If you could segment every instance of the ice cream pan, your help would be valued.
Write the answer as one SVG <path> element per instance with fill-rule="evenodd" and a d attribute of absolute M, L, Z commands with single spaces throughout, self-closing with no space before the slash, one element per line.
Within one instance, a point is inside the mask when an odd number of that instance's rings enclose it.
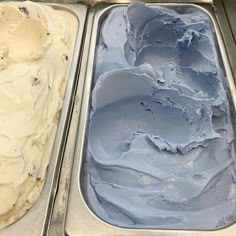
<path fill-rule="evenodd" d="M 120 235 L 160 235 L 171 236 L 182 235 L 180 236 L 204 235 L 221 236 L 232 235 L 232 236 L 236 234 L 236 225 L 232 224 L 224 228 L 213 230 L 209 229 L 205 230 L 187 230 L 177 229 L 171 230 L 167 228 L 165 229 L 153 229 L 118 227 L 104 221 L 95 214 L 88 205 L 85 195 L 83 185 L 86 174 L 85 167 L 87 165 L 85 157 L 87 148 L 88 126 L 90 115 L 91 90 L 94 86 L 94 78 L 96 47 L 101 26 L 111 9 L 122 5 L 114 5 L 108 6 L 100 5 L 90 11 L 93 22 L 90 45 L 90 49 L 88 53 L 87 67 L 86 71 L 85 82 L 80 118 L 76 144 L 74 155 L 74 162 L 72 172 L 71 184 L 66 216 L 64 234 L 74 236 L 87 235 L 91 236 Z M 222 59 L 222 63 L 225 71 L 225 76 L 229 89 L 230 105 L 233 119 L 234 121 L 236 104 L 236 90 L 233 77 L 227 57 L 220 31 L 218 27 L 214 11 L 211 5 L 183 4 L 163 4 L 149 4 L 152 6 L 166 6 L 175 8 L 188 7 L 190 6 L 206 13 L 210 18 L 213 24 L 215 32 L 214 39 L 217 46 L 218 56 Z M 236 123 L 233 121 L 233 127 Z"/>
<path fill-rule="evenodd" d="M 67 133 L 70 121 L 71 112 L 73 106 L 75 93 L 78 81 L 79 65 L 82 47 L 82 41 L 87 12 L 87 7 L 80 4 L 56 4 L 44 3 L 47 5 L 51 6 L 56 9 L 62 10 L 70 13 L 75 16 L 78 22 L 75 45 L 74 47 L 72 60 L 65 92 L 63 106 L 61 112 L 54 144 L 43 190 L 36 202 L 29 211 L 14 223 L 0 230 L 0 236 L 21 235 L 29 236 L 36 235 L 45 235 L 45 231 L 48 225 L 51 213 L 53 209 L 53 204 L 57 189 L 57 185 L 60 172 L 60 168 L 63 157 L 64 145 L 67 137 Z"/>

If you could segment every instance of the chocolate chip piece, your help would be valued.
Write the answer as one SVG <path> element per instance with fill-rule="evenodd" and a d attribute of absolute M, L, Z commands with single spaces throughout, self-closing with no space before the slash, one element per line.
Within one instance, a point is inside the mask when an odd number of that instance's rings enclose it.
<path fill-rule="evenodd" d="M 69 58 L 67 54 L 63 54 L 63 57 L 67 62 Z"/>
<path fill-rule="evenodd" d="M 19 9 L 20 11 L 28 16 L 29 15 L 29 11 L 25 8 L 27 7 L 19 7 Z"/>
<path fill-rule="evenodd" d="M 40 79 L 37 77 L 33 77 L 32 81 L 33 79 L 32 84 L 32 86 L 36 86 L 40 83 Z"/>

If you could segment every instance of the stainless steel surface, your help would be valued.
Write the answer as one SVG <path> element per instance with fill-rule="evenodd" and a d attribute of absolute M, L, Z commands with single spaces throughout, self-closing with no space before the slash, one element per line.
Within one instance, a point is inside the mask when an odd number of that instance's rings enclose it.
<path fill-rule="evenodd" d="M 235 25 L 236 19 L 236 1 L 234 0 L 223 0 L 223 5 L 226 11 L 228 18 L 232 31 L 234 35 L 234 40 L 236 44 L 236 23 Z"/>
<path fill-rule="evenodd" d="M 51 212 L 53 208 L 53 204 L 56 192 L 59 175 L 60 168 L 62 160 L 66 137 L 69 126 L 68 125 L 68 121 L 71 114 L 73 97 L 74 97 L 75 89 L 77 81 L 77 69 L 78 59 L 80 54 L 81 48 L 81 43 L 87 11 L 87 7 L 80 5 L 47 4 L 56 9 L 67 11 L 75 15 L 78 20 L 78 28 L 76 40 L 72 62 L 70 70 L 69 77 L 65 94 L 63 106 L 55 140 L 50 162 L 44 187 L 42 192 L 39 198 L 32 208 L 21 218 L 17 221 L 11 225 L 1 230 L 0 231 L 0 236 L 15 236 L 19 235 L 26 236 L 40 236 L 45 234 L 45 230 L 47 227 Z"/>
<path fill-rule="evenodd" d="M 236 80 L 236 23 L 235 25 L 236 19 L 236 1 L 234 0 L 214 0 L 214 4 L 216 11 L 216 15 L 219 25 L 223 37 L 231 67 L 233 73 Z"/>
<path fill-rule="evenodd" d="M 164 3 L 162 2 L 169 3 L 187 3 L 185 2 L 192 3 L 208 3 L 212 4 L 214 0 L 50 0 L 51 2 L 62 3 L 81 3 L 92 6 L 103 3 L 115 4 L 119 3 L 120 4 L 124 4 L 137 1 L 145 2 L 149 2 L 158 3 L 156 2 Z M 38 1 L 43 2 L 47 2 L 47 0 L 35 0 Z"/>
<path fill-rule="evenodd" d="M 98 4 L 104 3 L 115 4 L 124 4 L 132 2 L 137 2 L 137 1 L 150 3 L 151 2 L 156 3 L 160 2 L 161 3 L 165 2 L 166 3 L 187 3 L 185 2 L 192 3 L 208 3 L 213 4 L 213 1 L 215 0 L 163 0 L 165 1 L 161 0 L 48 0 L 33 0 L 31 1 L 39 2 L 43 2 L 58 3 L 62 3 L 71 4 L 80 3 L 89 6 L 94 6 Z"/>
<path fill-rule="evenodd" d="M 213 0 L 138 0 L 138 1 L 142 2 L 151 3 L 203 3 L 212 4 L 213 2 Z M 137 0 L 93 0 L 89 0 L 90 4 L 90 5 L 94 5 L 102 3 L 117 4 L 124 4 L 132 2 L 137 2 Z"/>
<path fill-rule="evenodd" d="M 64 235 L 64 227 L 65 215 L 68 199 L 70 184 L 71 172 L 73 164 L 73 160 L 77 134 L 81 131 L 78 129 L 81 106 L 83 92 L 87 65 L 88 53 L 90 46 L 90 40 L 92 29 L 93 11 L 88 13 L 88 18 L 86 28 L 86 36 L 84 39 L 83 57 L 82 58 L 79 75 L 79 80 L 77 89 L 74 101 L 74 105 L 67 142 L 65 150 L 64 155 L 61 172 L 61 178 L 60 176 L 59 186 L 55 201 L 54 209 L 48 233 L 48 236 L 59 236 Z"/>
<path fill-rule="evenodd" d="M 64 234 L 71 236 L 114 236 L 112 235 L 121 236 L 131 235 L 148 236 L 179 236 L 177 235 L 186 236 L 236 236 L 236 223 L 230 226 L 220 230 L 203 231 L 183 230 L 153 230 L 131 229 L 120 228 L 106 223 L 100 219 L 89 209 L 84 200 L 81 192 L 79 175 L 82 166 L 84 147 L 84 143 L 86 136 L 86 129 L 88 121 L 90 95 L 91 91 L 91 86 L 93 74 L 93 66 L 94 62 L 97 36 L 101 20 L 105 17 L 109 10 L 117 5 L 106 7 L 100 5 L 90 11 L 90 22 L 93 21 L 93 25 L 90 45 L 90 49 L 88 53 L 87 65 L 83 97 L 81 110 L 80 114 L 81 114 L 77 121 L 79 121 L 79 125 L 75 122 L 71 124 L 70 131 L 72 131 L 78 128 L 77 138 L 75 146 L 75 152 L 69 147 L 71 142 L 68 142 L 67 148 L 68 150 L 67 155 L 67 159 L 74 159 L 73 167 L 72 171 L 70 193 L 68 202 L 66 218 L 64 223 L 65 225 L 65 230 Z M 216 31 L 216 35 L 224 65 L 232 97 L 233 107 L 236 108 L 236 90 L 233 77 L 222 38 L 213 9 L 210 5 L 204 5 L 200 6 L 190 4 L 208 13 L 212 20 Z M 75 141 L 73 138 L 69 141 Z M 57 234 L 49 234 L 50 236 Z M 68 181 L 65 185 L 70 183 Z"/>

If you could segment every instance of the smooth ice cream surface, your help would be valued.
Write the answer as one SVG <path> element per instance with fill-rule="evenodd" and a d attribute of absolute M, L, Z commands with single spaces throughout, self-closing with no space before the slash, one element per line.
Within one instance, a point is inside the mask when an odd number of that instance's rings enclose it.
<path fill-rule="evenodd" d="M 149 7 L 141 3 L 135 3 L 125 7 L 115 7 L 111 10 L 101 26 L 95 61 L 94 85 L 92 94 L 86 158 L 84 166 L 86 175 L 83 187 L 86 201 L 97 216 L 107 222 L 117 226 L 133 228 L 198 229 L 213 229 L 220 228 L 234 222 L 236 213 L 235 204 L 236 194 L 234 137 L 227 93 L 227 85 L 224 81 L 224 70 L 218 57 L 217 48 L 214 39 L 214 29 L 208 15 L 195 7 Z"/>
<path fill-rule="evenodd" d="M 37 199 L 42 189 L 46 176 L 46 171 L 50 158 L 56 132 L 60 111 L 62 107 L 65 90 L 68 78 L 78 24 L 77 19 L 68 12 L 56 10 L 48 6 L 29 2 L 20 2 L 16 3 L 0 3 L 0 144 L 0 229 L 15 221 L 27 211 Z"/>

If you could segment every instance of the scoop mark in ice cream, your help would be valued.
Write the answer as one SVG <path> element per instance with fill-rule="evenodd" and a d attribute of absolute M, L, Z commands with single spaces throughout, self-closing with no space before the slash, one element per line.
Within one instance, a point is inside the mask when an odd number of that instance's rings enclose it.
<path fill-rule="evenodd" d="M 234 162 L 235 158 L 234 139 L 229 105 L 224 84 L 224 71 L 218 59 L 214 37 L 214 30 L 208 16 L 196 8 L 190 7 L 175 8 L 149 7 L 141 3 L 135 3 L 125 7 L 114 7 L 102 25 L 97 46 L 94 77 L 95 85 L 93 89 L 92 97 L 85 170 L 86 175 L 84 189 L 87 202 L 94 212 L 105 221 L 118 226 L 132 228 L 198 229 L 213 229 L 225 226 L 233 222 L 236 217 L 235 201 L 236 197 L 235 173 Z"/>
<path fill-rule="evenodd" d="M 39 59 L 51 45 L 51 37 L 47 33 L 47 22 L 40 20 L 32 14 L 29 18 L 29 10 L 25 7 L 19 7 L 19 10 L 9 5 L 4 5 L 6 6 L 2 6 L 4 14 L 0 18 L 0 31 L 1 37 L 0 41 L 5 47 L 8 52 L 7 55 L 8 64 L 11 64 L 13 62 L 17 62 L 28 59 L 28 60 L 35 59 Z M 1 56 L 1 49 L 0 54 Z M 27 47 L 24 46 L 27 45 Z"/>

